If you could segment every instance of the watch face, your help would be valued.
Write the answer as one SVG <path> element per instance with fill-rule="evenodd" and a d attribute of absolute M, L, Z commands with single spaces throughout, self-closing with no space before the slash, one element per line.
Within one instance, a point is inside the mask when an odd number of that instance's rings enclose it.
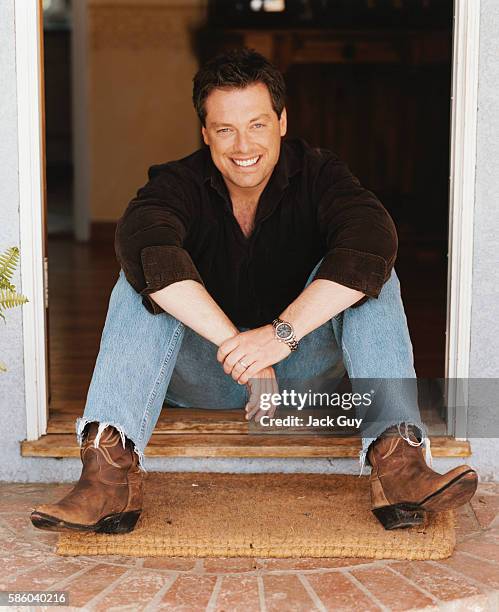
<path fill-rule="evenodd" d="M 291 325 L 287 323 L 281 323 L 277 325 L 276 329 L 276 333 L 278 337 L 282 340 L 285 340 L 289 338 L 293 335 L 293 331 Z"/>

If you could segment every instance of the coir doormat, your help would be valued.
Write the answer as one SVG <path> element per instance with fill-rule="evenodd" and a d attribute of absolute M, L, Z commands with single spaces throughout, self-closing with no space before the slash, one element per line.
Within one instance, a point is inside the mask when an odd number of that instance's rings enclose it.
<path fill-rule="evenodd" d="M 426 524 L 406 529 L 386 531 L 370 511 L 369 478 L 348 475 L 298 474 L 150 473 L 147 475 L 144 510 L 133 532 L 122 535 L 88 534 L 61 534 L 57 549 L 59 555 L 104 555 L 218 557 L 351 557 L 418 560 L 446 558 L 451 555 L 455 544 L 454 515 L 452 511 L 427 515 Z"/>

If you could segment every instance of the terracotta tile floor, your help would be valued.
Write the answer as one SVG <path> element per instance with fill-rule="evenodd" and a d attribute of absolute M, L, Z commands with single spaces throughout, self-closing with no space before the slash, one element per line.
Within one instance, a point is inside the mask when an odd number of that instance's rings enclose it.
<path fill-rule="evenodd" d="M 103 557 L 62 558 L 53 553 L 57 535 L 34 530 L 28 519 L 29 511 L 38 503 L 55 500 L 69 489 L 68 485 L 32 485 L 0 484 L 0 591 L 17 590 L 64 590 L 69 592 L 71 607 L 89 610 L 147 610 L 242 612 L 262 611 L 271 612 L 303 611 L 430 610 L 462 611 L 499 610 L 499 483 L 482 483 L 471 503 L 458 511 L 457 547 L 454 555 L 448 560 L 423 562 L 375 561 L 360 559 L 218 559 Z"/>

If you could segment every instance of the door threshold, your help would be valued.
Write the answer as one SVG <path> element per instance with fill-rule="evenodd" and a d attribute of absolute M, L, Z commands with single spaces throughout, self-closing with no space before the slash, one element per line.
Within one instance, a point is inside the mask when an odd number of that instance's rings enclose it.
<path fill-rule="evenodd" d="M 231 434 L 154 433 L 145 451 L 146 457 L 217 457 L 292 458 L 358 458 L 361 446 L 359 437 L 339 437 L 328 435 L 311 435 Z M 21 446 L 21 455 L 27 457 L 79 457 L 79 449 L 74 434 L 51 433 L 43 436 L 35 441 L 22 441 Z M 430 438 L 433 457 L 467 457 L 471 455 L 470 441 L 460 441 L 450 437 L 436 436 Z"/>
<path fill-rule="evenodd" d="M 276 434 L 251 432 L 242 410 L 225 410 L 164 407 L 145 452 L 147 457 L 192 457 L 317 458 L 358 458 L 361 447 L 360 437 L 356 436 L 343 436 L 313 433 L 309 434 L 298 433 Z M 21 446 L 22 456 L 63 458 L 80 456 L 75 434 L 75 420 L 83 411 L 82 401 L 51 404 L 47 434 L 34 441 L 22 441 Z M 449 436 L 430 436 L 432 453 L 435 457 L 466 457 L 471 455 L 469 441 L 459 441 Z"/>

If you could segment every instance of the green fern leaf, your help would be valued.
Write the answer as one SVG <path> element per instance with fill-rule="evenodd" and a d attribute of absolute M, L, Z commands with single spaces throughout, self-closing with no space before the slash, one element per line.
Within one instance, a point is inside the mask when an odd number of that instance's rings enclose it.
<path fill-rule="evenodd" d="M 14 291 L 16 290 L 15 286 L 10 283 L 10 282 L 3 278 L 0 278 L 0 289 L 10 289 L 8 290 Z"/>
<path fill-rule="evenodd" d="M 14 271 L 19 259 L 19 251 L 18 247 L 11 247 L 6 250 L 4 254 L 0 254 L 0 279 L 10 282 L 12 278 Z"/>
<path fill-rule="evenodd" d="M 5 308 L 13 308 L 21 305 L 29 301 L 27 297 L 14 291 L 7 289 L 0 289 L 0 307 Z"/>

